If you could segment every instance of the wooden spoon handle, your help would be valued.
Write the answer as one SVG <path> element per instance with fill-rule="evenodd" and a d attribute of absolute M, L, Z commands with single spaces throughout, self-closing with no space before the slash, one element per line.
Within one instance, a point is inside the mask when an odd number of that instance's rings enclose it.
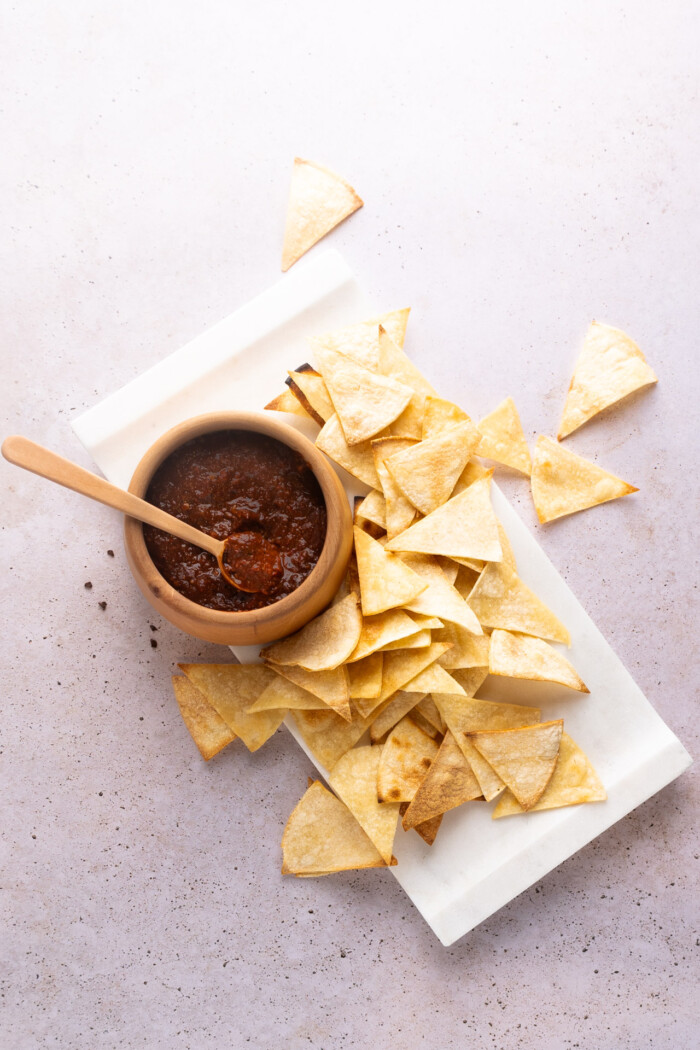
<path fill-rule="evenodd" d="M 129 516 L 172 534 L 205 550 L 218 558 L 223 547 L 223 543 L 132 494 L 113 485 L 105 480 L 51 451 L 21 436 L 9 436 L 2 444 L 2 455 L 9 462 L 122 512 Z"/>

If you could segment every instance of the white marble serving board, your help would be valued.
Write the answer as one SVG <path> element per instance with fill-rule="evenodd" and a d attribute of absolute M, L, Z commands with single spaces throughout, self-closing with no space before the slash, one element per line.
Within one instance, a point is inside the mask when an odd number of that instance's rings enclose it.
<path fill-rule="evenodd" d="M 573 645 L 567 654 L 591 690 L 588 696 L 557 690 L 532 689 L 535 683 L 517 683 L 517 698 L 512 683 L 487 681 L 480 695 L 542 705 L 544 718 L 564 717 L 566 729 L 590 757 L 609 791 L 607 802 L 491 821 L 492 804 L 466 805 L 446 814 L 434 847 L 427 847 L 417 835 L 398 830 L 394 850 L 399 862 L 391 871 L 443 944 L 451 944 L 674 779 L 690 765 L 690 756 L 651 706 L 527 528 L 495 485 L 494 505 L 512 544 L 521 576 L 569 628 Z M 299 264 L 276 285 L 73 421 L 74 430 L 101 470 L 111 481 L 126 487 L 139 458 L 162 432 L 184 419 L 211 410 L 261 408 L 282 390 L 287 370 L 310 358 L 306 338 L 403 304 L 371 304 L 337 251 L 328 251 L 309 262 Z M 318 428 L 294 415 L 283 418 L 313 437 Z M 350 496 L 361 489 L 340 470 Z M 235 649 L 240 659 L 254 659 L 258 650 Z M 290 718 L 284 723 L 301 744 Z M 406 346 L 410 354 L 410 323 Z"/>

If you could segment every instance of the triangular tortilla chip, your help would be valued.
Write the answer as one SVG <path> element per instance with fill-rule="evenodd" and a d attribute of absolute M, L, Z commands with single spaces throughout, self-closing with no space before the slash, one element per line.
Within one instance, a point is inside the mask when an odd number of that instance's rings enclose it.
<path fill-rule="evenodd" d="M 442 821 L 442 813 L 440 815 L 414 827 L 413 830 L 429 845 L 433 844 Z M 400 816 L 403 818 L 410 803 L 404 802 L 400 804 Z"/>
<path fill-rule="evenodd" d="M 394 641 L 404 639 L 416 633 L 417 626 L 414 620 L 403 611 L 399 609 L 392 609 L 376 615 L 364 618 L 361 634 L 356 649 L 348 658 L 349 663 L 362 659 L 383 648 L 388 644 Z"/>
<path fill-rule="evenodd" d="M 323 378 L 310 365 L 306 364 L 296 370 L 288 373 L 287 384 L 309 414 L 322 426 L 335 412 Z"/>
<path fill-rule="evenodd" d="M 328 784 L 352 812 L 387 864 L 391 863 L 392 849 L 399 812 L 399 802 L 380 804 L 377 798 L 377 775 L 382 748 L 370 745 L 356 748 L 347 752 L 335 765 L 328 775 Z"/>
<path fill-rule="evenodd" d="M 499 629 L 492 631 L 489 655 L 489 673 L 493 675 L 558 683 L 578 691 L 588 693 L 588 689 L 570 663 L 546 642 L 540 639 Z"/>
<path fill-rule="evenodd" d="M 557 641 L 570 646 L 571 642 L 569 632 L 550 610 L 523 582 L 514 571 L 492 562 L 482 572 L 469 597 L 469 603 L 483 627 L 499 628 L 532 635 L 553 641 Z"/>
<path fill-rule="evenodd" d="M 407 830 L 481 795 L 481 789 L 468 763 L 449 729 L 427 773 L 417 790 L 409 807 L 403 817 L 403 828 Z"/>
<path fill-rule="evenodd" d="M 589 759 L 567 733 L 563 731 L 557 761 L 554 772 L 545 790 L 538 801 L 532 806 L 530 811 L 550 809 L 590 802 L 604 801 L 607 797 L 605 789 Z M 495 819 L 525 811 L 511 792 L 506 790 L 491 815 Z"/>
<path fill-rule="evenodd" d="M 352 716 L 349 700 L 349 684 L 347 668 L 342 666 L 332 670 L 310 671 L 300 667 L 291 665 L 273 665 L 273 671 L 321 699 L 330 708 L 348 722 Z"/>
<path fill-rule="evenodd" d="M 463 422 L 431 438 L 421 441 L 409 448 L 386 459 L 386 465 L 394 480 L 407 498 L 422 514 L 427 515 L 443 504 L 449 497 L 479 439 L 479 434 L 472 422 Z"/>
<path fill-rule="evenodd" d="M 447 643 L 433 643 L 426 649 L 385 652 L 384 659 L 382 689 L 379 700 L 383 701 L 414 679 L 418 674 L 437 660 L 449 647 Z"/>
<path fill-rule="evenodd" d="M 475 452 L 480 456 L 494 460 L 527 475 L 531 473 L 531 458 L 518 412 L 512 397 L 508 397 L 495 409 L 477 423 L 481 438 Z"/>
<path fill-rule="evenodd" d="M 310 671 L 333 670 L 346 661 L 358 643 L 362 627 L 362 617 L 356 595 L 350 594 L 305 625 L 300 631 L 264 649 L 261 654 L 267 663 L 298 666 Z"/>
<path fill-rule="evenodd" d="M 283 392 L 264 406 L 266 410 L 285 412 L 300 416 L 306 419 L 313 418 L 300 402 L 290 389 L 286 388 Z"/>
<path fill-rule="evenodd" d="M 453 497 L 436 510 L 388 542 L 387 551 L 409 551 L 453 557 L 480 558 L 490 561 L 501 561 L 502 552 L 498 536 L 498 525 L 490 500 L 490 475 L 471 484 L 462 494 Z"/>
<path fill-rule="evenodd" d="M 440 665 L 447 670 L 475 668 L 485 667 L 488 663 L 488 657 L 490 646 L 490 637 L 484 634 L 478 635 L 455 623 L 447 623 L 441 631 L 435 633 L 433 640 L 450 643 L 451 647 L 440 659 Z"/>
<path fill-rule="evenodd" d="M 336 871 L 383 867 L 386 863 L 347 807 L 318 781 L 313 782 L 288 818 L 282 838 L 283 864 L 281 873 L 298 875 L 325 874 Z"/>
<path fill-rule="evenodd" d="M 313 352 L 320 347 L 338 350 L 370 370 L 378 371 L 380 365 L 379 342 L 379 325 L 381 324 L 385 330 L 399 346 L 403 346 L 410 308 L 406 308 L 394 311 L 390 311 L 379 316 L 308 340 Z"/>
<path fill-rule="evenodd" d="M 442 570 L 435 556 L 425 555 L 403 554 L 399 558 L 428 584 L 428 588 L 405 606 L 412 613 L 420 613 L 438 616 L 441 620 L 456 624 L 476 635 L 483 634 L 479 621 L 471 608 L 460 594 L 449 582 Z"/>
<path fill-rule="evenodd" d="M 369 721 L 357 715 L 349 722 L 343 719 L 332 710 L 326 709 L 325 711 L 305 710 L 292 710 L 291 715 L 305 744 L 317 762 L 327 769 L 331 769 L 341 757 L 354 746 L 369 726 Z"/>
<path fill-rule="evenodd" d="M 546 436 L 540 436 L 537 442 L 531 479 L 532 494 L 539 521 L 545 523 L 566 515 L 572 514 L 637 491 L 637 488 L 625 482 L 588 460 L 564 448 Z"/>
<path fill-rule="evenodd" d="M 493 472 L 493 468 L 488 468 L 475 459 L 470 459 L 456 483 L 453 490 L 453 497 L 460 494 L 474 483 L 484 477 L 491 476 Z"/>
<path fill-rule="evenodd" d="M 431 397 L 435 396 L 436 392 L 417 367 L 408 357 L 403 350 L 391 336 L 384 326 L 379 324 L 379 362 L 378 371 L 385 375 L 409 386 L 418 394 Z"/>
<path fill-rule="evenodd" d="M 307 251 L 343 220 L 362 206 L 363 202 L 349 183 L 332 171 L 314 163 L 300 158 L 295 158 L 287 213 L 282 256 L 282 270 L 286 271 Z"/>
<path fill-rule="evenodd" d="M 557 760 L 563 726 L 563 719 L 524 727 L 472 733 L 469 738 L 474 745 L 514 795 L 524 809 L 530 809 L 542 795 L 553 773 Z"/>
<path fill-rule="evenodd" d="M 191 682 L 204 696 L 250 751 L 256 751 L 277 730 L 286 713 L 283 709 L 250 714 L 248 709 L 273 679 L 273 672 L 263 665 L 221 664 L 178 664 L 180 668 Z"/>
<path fill-rule="evenodd" d="M 432 697 L 428 695 L 421 700 L 416 708 L 416 713 L 420 713 L 424 718 L 442 737 L 446 731 L 447 727 Z"/>
<path fill-rule="evenodd" d="M 465 690 L 440 664 L 440 662 L 435 662 L 404 685 L 405 692 L 413 692 L 430 693 L 437 692 L 465 696 Z"/>
<path fill-rule="evenodd" d="M 457 405 L 447 400 L 437 397 L 428 397 L 425 405 L 422 436 L 423 440 L 429 439 L 462 422 L 471 422 L 470 417 Z"/>
<path fill-rule="evenodd" d="M 412 524 L 417 515 L 416 509 L 403 493 L 388 469 L 386 461 L 394 455 L 411 447 L 417 443 L 412 440 L 394 437 L 385 437 L 372 440 L 372 445 L 375 467 L 385 499 L 385 516 L 387 536 L 390 540 Z"/>
<path fill-rule="evenodd" d="M 370 521 L 379 526 L 382 530 L 386 531 L 386 501 L 382 492 L 375 489 L 364 498 L 356 509 L 356 518 L 361 520 L 364 519 Z"/>
<path fill-rule="evenodd" d="M 380 544 L 361 529 L 354 527 L 355 547 L 360 583 L 362 610 L 364 616 L 373 616 L 395 607 L 404 605 L 418 596 L 427 586 L 426 582 Z"/>
<path fill-rule="evenodd" d="M 172 675 L 172 682 L 175 695 L 183 720 L 203 758 L 208 761 L 235 739 L 236 735 L 199 690 L 185 677 Z"/>
<path fill-rule="evenodd" d="M 414 709 L 422 698 L 423 694 L 400 690 L 385 701 L 371 714 L 370 738 L 373 743 L 377 743 L 407 714 Z"/>
<path fill-rule="evenodd" d="M 372 438 L 394 421 L 408 405 L 413 393 L 410 387 L 368 370 L 338 351 L 318 347 L 315 352 L 317 366 L 323 377 L 342 427 L 346 442 L 351 446 Z"/>
<path fill-rule="evenodd" d="M 588 330 L 581 353 L 577 361 L 567 397 L 558 435 L 560 441 L 605 408 L 617 403 L 634 392 L 657 382 L 657 377 L 647 363 L 642 351 L 632 339 L 620 330 L 594 321 Z"/>
<path fill-rule="evenodd" d="M 375 466 L 372 448 L 369 442 L 348 446 L 338 416 L 335 414 L 330 417 L 317 436 L 315 445 L 331 459 L 349 473 L 372 488 L 379 489 L 380 483 Z"/>
<path fill-rule="evenodd" d="M 379 802 L 411 801 L 428 770 L 439 749 L 434 740 L 420 729 L 410 716 L 406 716 L 392 730 L 382 747 L 377 777 L 377 794 Z"/>
<path fill-rule="evenodd" d="M 411 611 L 410 615 L 417 627 L 421 630 L 427 629 L 432 631 L 442 629 L 444 625 L 442 621 L 437 617 Z"/>
<path fill-rule="evenodd" d="M 424 394 L 414 393 L 406 408 L 388 428 L 388 435 L 407 438 L 418 441 L 422 438 L 424 412 L 426 399 Z"/>
<path fill-rule="evenodd" d="M 359 698 L 370 699 L 378 698 L 381 692 L 383 657 L 382 652 L 375 652 L 356 662 L 348 664 L 350 698 Z"/>
<path fill-rule="evenodd" d="M 248 713 L 271 710 L 327 710 L 328 706 L 323 700 L 284 677 L 275 673 L 275 677 L 263 691 L 257 699 L 248 709 Z"/>
<path fill-rule="evenodd" d="M 414 634 L 404 639 L 392 642 L 382 647 L 383 652 L 392 651 L 398 649 L 415 649 L 424 648 L 431 644 L 431 630 L 427 629 L 420 629 Z"/>

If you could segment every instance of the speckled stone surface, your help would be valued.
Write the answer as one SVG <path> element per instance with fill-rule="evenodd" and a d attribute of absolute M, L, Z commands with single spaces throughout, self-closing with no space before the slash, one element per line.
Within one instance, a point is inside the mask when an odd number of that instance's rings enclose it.
<path fill-rule="evenodd" d="M 577 348 L 592 317 L 623 327 L 642 345 L 661 382 L 570 438 L 568 445 L 640 487 L 638 495 L 546 527 L 537 526 L 526 483 L 502 474 L 499 482 L 662 716 L 692 752 L 697 751 L 698 306 L 697 101 L 698 8 L 688 2 L 460 5 L 354 3 L 342 16 L 318 0 L 247 4 L 37 2 L 7 5 L 0 47 L 3 235 L 0 239 L 3 433 L 21 432 L 89 466 L 68 420 L 277 280 L 290 164 L 295 153 L 329 164 L 353 182 L 367 204 L 324 243 L 339 247 L 380 308 L 413 306 L 407 348 L 437 386 L 479 417 L 513 393 L 529 438 L 555 431 Z M 279 843 L 286 817 L 304 789 L 310 764 L 282 729 L 257 755 L 233 746 L 206 766 L 192 745 L 171 696 L 170 675 L 178 660 L 225 659 L 226 651 L 183 636 L 152 614 L 127 574 L 118 516 L 2 463 L 2 612 L 0 1042 L 3 1048 L 316 1048 L 563 1048 L 690 1050 L 697 1045 L 697 774 L 690 771 L 451 948 L 443 949 L 389 874 L 375 871 L 316 880 L 282 879 Z"/>

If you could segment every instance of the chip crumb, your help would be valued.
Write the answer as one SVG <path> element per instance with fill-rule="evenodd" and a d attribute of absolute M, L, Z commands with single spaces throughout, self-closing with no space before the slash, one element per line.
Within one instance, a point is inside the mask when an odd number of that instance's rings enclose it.
<path fill-rule="evenodd" d="M 91 581 L 88 581 L 84 583 L 84 588 L 87 590 L 91 590 L 93 585 Z"/>
<path fill-rule="evenodd" d="M 105 601 L 100 601 L 98 604 L 100 608 L 104 611 L 107 607 L 107 602 Z"/>
<path fill-rule="evenodd" d="M 108 548 L 107 553 L 108 556 L 113 558 L 115 555 L 113 550 Z"/>
<path fill-rule="evenodd" d="M 153 649 L 157 648 L 158 644 L 157 640 L 156 640 L 152 638 L 150 640 L 150 644 Z"/>

